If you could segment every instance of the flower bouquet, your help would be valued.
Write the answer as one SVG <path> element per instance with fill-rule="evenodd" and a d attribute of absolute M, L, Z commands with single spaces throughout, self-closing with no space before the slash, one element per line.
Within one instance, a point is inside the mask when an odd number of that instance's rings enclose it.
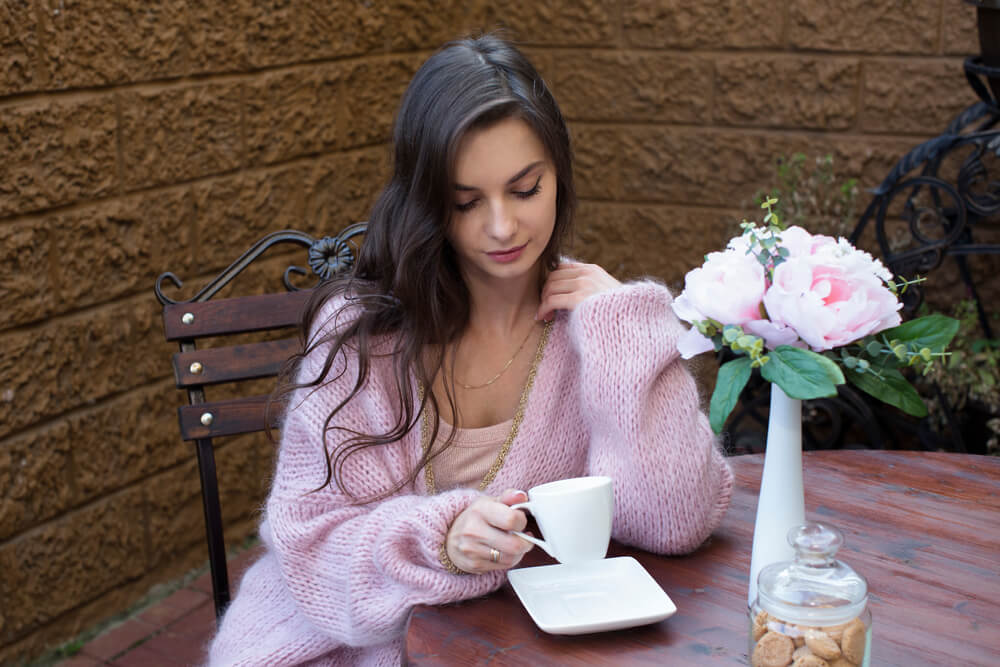
<path fill-rule="evenodd" d="M 761 206 L 767 210 L 762 226 L 743 221 L 743 234 L 730 240 L 726 250 L 708 254 L 704 265 L 687 273 L 684 289 L 672 305 L 677 316 L 693 325 L 677 343 L 683 358 L 727 347 L 737 356 L 721 365 L 710 404 L 710 424 L 719 433 L 755 368 L 772 386 L 765 456 L 751 550 L 748 603 L 754 604 L 758 572 L 771 563 L 790 560 L 794 555 L 786 539 L 789 529 L 805 522 L 801 442 L 801 400 L 837 395 L 837 386 L 849 382 L 870 395 L 917 417 L 927 415 L 926 405 L 899 369 L 914 365 L 927 372 L 957 332 L 959 321 L 936 314 L 901 323 L 899 294 L 914 280 L 897 282 L 881 262 L 842 239 L 810 234 L 797 225 L 784 229 L 772 207 L 778 202 L 770 197 Z"/>
<path fill-rule="evenodd" d="M 772 208 L 778 201 L 769 197 L 760 206 L 768 211 L 761 225 L 743 221 L 743 234 L 730 240 L 725 251 L 709 253 L 704 264 L 685 275 L 685 288 L 672 305 L 677 317 L 693 325 L 677 344 L 683 358 L 728 347 L 737 357 L 721 365 L 710 404 L 710 421 L 714 431 L 719 434 L 754 369 L 794 400 L 836 396 L 837 386 L 849 382 L 870 395 L 919 418 L 928 414 L 922 399 L 899 369 L 917 365 L 926 374 L 934 361 L 948 353 L 944 350 L 958 329 L 958 320 L 935 314 L 901 324 L 899 295 L 914 281 L 897 281 L 879 260 L 851 245 L 846 239 L 812 234 L 797 226 L 784 229 Z"/>

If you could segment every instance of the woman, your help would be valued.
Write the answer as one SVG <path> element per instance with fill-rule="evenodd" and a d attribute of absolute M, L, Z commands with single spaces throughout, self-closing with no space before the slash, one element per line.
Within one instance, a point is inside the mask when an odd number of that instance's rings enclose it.
<path fill-rule="evenodd" d="M 246 574 L 211 649 L 211 664 L 400 664 L 408 612 L 416 604 L 440 604 L 479 596 L 495 590 L 532 545 L 507 531 L 525 528 L 525 515 L 508 506 L 526 499 L 520 488 L 590 473 L 614 478 L 614 539 L 652 551 L 677 554 L 695 549 L 720 521 L 730 499 L 732 476 L 699 409 L 695 384 L 678 359 L 676 341 L 683 329 L 671 313 L 669 291 L 652 281 L 623 285 L 598 267 L 560 259 L 575 206 L 568 133 L 554 99 L 533 67 L 514 47 L 492 36 L 449 44 L 421 66 L 403 97 L 394 132 L 394 172 L 370 216 L 368 233 L 353 275 L 324 287 L 303 322 L 309 334 L 288 399 L 276 470 L 260 533 L 267 552 Z"/>

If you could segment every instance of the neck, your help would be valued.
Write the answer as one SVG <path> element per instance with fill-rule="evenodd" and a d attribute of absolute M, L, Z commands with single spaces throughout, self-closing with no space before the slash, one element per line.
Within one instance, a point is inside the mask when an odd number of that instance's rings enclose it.
<path fill-rule="evenodd" d="M 532 271 L 521 279 L 498 281 L 483 281 L 467 280 L 470 297 L 470 314 L 469 329 L 474 331 L 505 336 L 524 331 L 526 320 L 533 320 L 540 303 L 539 271 Z"/>

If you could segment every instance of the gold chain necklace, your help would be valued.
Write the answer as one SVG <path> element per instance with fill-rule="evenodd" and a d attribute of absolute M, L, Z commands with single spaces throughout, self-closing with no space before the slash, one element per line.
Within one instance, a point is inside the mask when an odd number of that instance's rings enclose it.
<path fill-rule="evenodd" d="M 498 373 L 485 383 L 477 385 L 472 385 L 466 384 L 456 379 L 456 383 L 463 388 L 469 390 L 481 389 L 491 385 L 503 375 L 523 349 L 534 329 L 533 325 L 528 331 L 522 342 L 513 355 L 505 364 Z"/>
<path fill-rule="evenodd" d="M 510 432 L 501 447 L 497 457 L 478 486 L 478 490 L 483 491 L 494 479 L 503 465 L 507 455 L 523 420 L 525 406 L 533 385 L 539 364 L 542 359 L 552 325 L 553 320 L 546 323 L 542 332 L 531 367 L 514 416 Z M 428 410 L 424 409 L 421 415 L 421 439 L 423 454 L 427 455 L 431 446 Z M 433 495 L 437 493 L 433 469 L 431 460 L 428 460 L 425 469 L 425 481 L 429 494 Z M 422 384 L 418 384 L 418 399 L 422 404 L 424 393 L 424 388 Z"/>

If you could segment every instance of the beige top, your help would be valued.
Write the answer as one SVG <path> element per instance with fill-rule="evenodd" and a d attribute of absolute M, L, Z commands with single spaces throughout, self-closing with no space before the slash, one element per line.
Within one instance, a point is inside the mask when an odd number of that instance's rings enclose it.
<path fill-rule="evenodd" d="M 461 488 L 477 488 L 490 469 L 496 459 L 501 446 L 509 434 L 513 424 L 513 418 L 499 424 L 480 428 L 456 429 L 455 438 L 450 447 L 437 456 L 433 462 L 435 485 L 439 491 Z M 440 419 L 438 433 L 433 447 L 435 451 L 439 450 L 449 435 L 453 427 Z"/>

